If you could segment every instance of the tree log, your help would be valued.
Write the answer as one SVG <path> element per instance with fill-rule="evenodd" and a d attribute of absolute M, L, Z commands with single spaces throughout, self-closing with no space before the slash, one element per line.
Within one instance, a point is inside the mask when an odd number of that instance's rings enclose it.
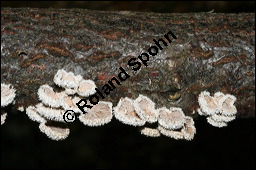
<path fill-rule="evenodd" d="M 187 115 L 191 115 L 198 107 L 198 94 L 203 91 L 208 91 L 212 94 L 218 91 L 236 96 L 237 100 L 235 104 L 237 108 L 239 117 L 255 117 L 255 14 L 251 13 L 230 14 L 216 13 L 186 13 L 182 14 L 176 13 L 169 14 L 132 12 L 125 11 L 117 12 L 94 11 L 82 9 L 27 9 L 1 8 L 1 83 L 12 84 L 17 91 L 16 102 L 12 109 L 38 104 L 37 89 L 44 84 L 48 84 L 58 90 L 53 81 L 53 77 L 60 68 L 82 75 L 84 79 L 92 79 L 99 89 L 120 72 L 119 67 L 124 68 L 130 76 L 109 94 L 104 100 L 113 102 L 114 107 L 121 97 L 129 97 L 134 99 L 140 94 L 146 95 L 156 103 L 156 107 L 181 107 Z M 164 37 L 169 31 L 173 32 L 177 38 L 149 59 L 148 66 L 142 66 L 140 70 L 135 72 L 126 64 L 130 58 L 137 58 L 142 52 L 147 52 L 150 46 L 155 45 L 153 39 L 157 40 Z"/>

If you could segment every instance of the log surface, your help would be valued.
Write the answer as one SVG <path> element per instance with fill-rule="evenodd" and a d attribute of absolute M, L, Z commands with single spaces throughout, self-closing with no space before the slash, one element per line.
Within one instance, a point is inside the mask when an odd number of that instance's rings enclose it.
<path fill-rule="evenodd" d="M 12 84 L 17 91 L 16 101 L 13 107 L 17 108 L 21 106 L 26 106 L 38 104 L 37 89 L 44 84 L 48 84 L 57 90 L 61 90 L 53 83 L 53 78 L 58 69 L 64 69 L 81 75 L 86 79 L 94 80 L 99 89 L 109 80 L 120 72 L 119 67 L 124 67 L 130 77 L 108 95 L 104 100 L 113 102 L 114 107 L 121 97 L 129 97 L 134 99 L 140 94 L 146 95 L 154 101 L 157 107 L 181 107 L 187 115 L 191 115 L 198 107 L 197 97 L 200 92 L 205 90 L 214 93 L 218 91 L 231 94 L 237 97 L 236 105 L 239 117 L 255 117 L 255 14 L 251 13 L 230 14 L 216 13 L 175 13 L 169 14 L 130 12 L 126 11 L 116 12 L 108 12 L 79 9 L 27 9 L 1 8 L 1 83 Z M 142 53 L 147 51 L 154 44 L 153 39 L 158 40 L 171 30 L 177 38 L 155 56 L 151 56 L 147 67 L 143 66 L 139 71 L 134 72 L 127 65 L 127 61 L 131 58 L 135 58 Z"/>

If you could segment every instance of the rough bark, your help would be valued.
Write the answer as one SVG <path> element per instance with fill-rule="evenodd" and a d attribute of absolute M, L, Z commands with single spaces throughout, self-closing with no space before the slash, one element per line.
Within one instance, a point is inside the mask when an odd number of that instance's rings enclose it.
<path fill-rule="evenodd" d="M 64 69 L 81 75 L 86 79 L 93 79 L 100 89 L 109 80 L 120 72 L 118 67 L 123 67 L 131 77 L 109 94 L 105 100 L 114 102 L 114 107 L 121 97 L 127 96 L 134 99 L 140 94 L 146 95 L 154 101 L 157 107 L 167 107 L 174 106 L 181 107 L 188 114 L 192 114 L 198 107 L 197 97 L 200 92 L 206 90 L 212 93 L 219 91 L 237 96 L 236 106 L 240 117 L 255 117 L 255 14 L 251 13 L 232 14 L 212 13 L 190 13 L 180 14 L 176 13 L 170 14 L 130 12 L 125 11 L 119 12 L 113 12 L 93 11 L 81 9 L 58 10 L 54 9 L 23 9 L 1 8 L 1 83 L 11 83 L 17 91 L 15 107 L 33 105 L 39 102 L 37 98 L 37 89 L 44 84 L 48 84 L 57 90 L 58 86 L 54 85 L 53 78 L 58 69 Z M 154 44 L 153 39 L 159 40 L 169 31 L 173 32 L 178 38 L 154 56 L 151 56 L 147 67 L 143 67 L 135 73 L 127 66 L 127 62 L 130 58 L 135 57 L 148 50 L 150 46 Z"/>

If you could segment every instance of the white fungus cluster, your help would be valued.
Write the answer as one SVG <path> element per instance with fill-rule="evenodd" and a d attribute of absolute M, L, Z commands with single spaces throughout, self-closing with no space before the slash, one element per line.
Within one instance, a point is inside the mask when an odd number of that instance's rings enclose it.
<path fill-rule="evenodd" d="M 143 126 L 140 132 L 144 135 L 152 137 L 158 137 L 162 134 L 175 139 L 179 139 L 192 140 L 196 131 L 192 117 L 185 116 L 181 108 L 172 107 L 169 109 L 165 108 L 155 109 L 155 103 L 147 97 L 140 94 L 137 99 L 133 100 L 127 97 L 121 98 L 117 106 L 113 108 L 114 112 L 115 118 L 122 122 L 122 123 L 134 126 Z M 158 122 L 158 128 L 150 128 L 144 126 L 146 122 L 149 123 L 153 123 Z"/>
<path fill-rule="evenodd" d="M 83 114 L 80 114 L 79 119 L 84 125 L 91 126 L 101 126 L 110 122 L 112 118 L 113 114 L 112 109 L 112 103 L 110 102 L 103 101 L 99 101 L 99 103 L 92 108 L 87 110 L 87 113 Z"/>
<path fill-rule="evenodd" d="M 221 92 L 216 92 L 212 97 L 209 92 L 205 91 L 204 91 L 202 92 L 201 92 L 198 98 L 199 105 L 200 107 L 198 110 L 199 115 L 209 116 L 207 118 L 207 122 L 213 126 L 218 127 L 223 127 L 227 126 L 227 123 L 235 119 L 236 117 L 237 110 L 234 104 L 236 100 L 236 97 L 232 95 L 228 94 L 224 94 Z"/>
<path fill-rule="evenodd" d="M 17 91 L 9 84 L 5 84 L 1 83 L 1 124 L 2 126 L 5 122 L 7 116 L 7 112 L 5 112 L 5 107 L 13 103 L 14 101 L 14 99 L 16 95 L 15 92 Z"/>
<path fill-rule="evenodd" d="M 84 115 L 76 105 L 83 97 L 87 97 L 97 92 L 96 91 L 96 84 L 91 80 L 84 80 L 82 76 L 61 69 L 56 74 L 53 80 L 55 84 L 64 89 L 62 92 L 55 92 L 52 87 L 46 84 L 41 86 L 38 90 L 38 97 L 41 102 L 35 106 L 30 106 L 26 109 L 26 113 L 30 119 L 40 123 L 39 129 L 49 137 L 54 140 L 63 140 L 71 133 L 69 128 L 64 128 L 54 124 L 54 122 L 59 122 L 65 125 L 65 122 L 63 116 L 66 110 L 73 110 L 75 113 L 80 114 L 78 118 L 84 124 L 88 126 L 100 126 L 110 122 L 112 118 L 112 111 L 114 114 L 115 118 L 125 124 L 142 127 L 141 134 L 152 137 L 159 137 L 161 134 L 176 139 L 193 140 L 196 130 L 193 119 L 190 117 L 185 115 L 181 108 L 175 107 L 168 108 L 164 107 L 156 109 L 153 101 L 144 95 L 140 95 L 134 100 L 127 97 L 121 98 L 117 106 L 112 109 L 112 102 L 100 101 L 90 109 L 84 107 L 86 112 Z M 200 94 L 198 99 L 200 107 L 198 110 L 199 114 L 207 116 L 207 121 L 214 126 L 221 127 L 227 126 L 227 122 L 234 120 L 237 111 L 234 105 L 236 98 L 233 96 L 228 94 L 226 95 L 220 92 L 215 93 L 213 97 L 209 93 L 204 91 Z M 9 87 L 11 85 L 3 85 L 4 89 L 1 88 L 1 98 L 5 98 L 3 104 L 1 103 L 2 108 L 12 102 L 15 96 L 15 90 Z M 146 127 L 146 124 L 151 124 L 154 123 L 158 123 L 157 128 L 152 128 Z M 6 116 L 6 114 L 2 114 L 1 121 Z M 5 89 L 8 89 L 12 92 L 7 92 Z"/>
<path fill-rule="evenodd" d="M 66 94 L 70 95 L 74 95 L 76 93 L 81 96 L 84 97 L 86 97 L 96 92 L 95 90 L 96 86 L 94 82 L 91 80 L 84 80 L 81 75 L 79 75 L 75 76 L 73 72 L 66 72 L 65 70 L 61 69 L 60 71 L 59 69 L 55 76 L 53 82 L 54 80 L 55 84 L 65 89 Z"/>
<path fill-rule="evenodd" d="M 52 87 L 46 84 L 41 86 L 38 90 L 38 97 L 41 102 L 35 106 L 30 106 L 26 109 L 26 113 L 30 119 L 39 123 L 40 123 L 39 127 L 40 131 L 46 134 L 50 139 L 57 140 L 62 140 L 69 136 L 70 131 L 69 128 L 64 128 L 56 125 L 52 123 L 53 122 L 60 122 L 65 125 L 65 122 L 63 117 L 64 113 L 68 110 L 73 110 L 75 113 L 80 114 L 79 119 L 80 121 L 89 126 L 99 126 L 107 123 L 111 121 L 112 115 L 112 103 L 108 102 L 100 102 L 90 110 L 88 108 L 88 113 L 82 115 L 82 111 L 78 108 L 76 104 L 83 98 L 80 97 L 87 97 L 91 94 L 95 93 L 96 84 L 91 80 L 84 80 L 81 75 L 75 75 L 71 72 L 67 72 L 62 69 L 58 71 L 53 80 L 55 84 L 64 89 L 63 91 L 59 92 L 55 92 Z M 50 121 L 52 125 L 47 125 Z"/>
<path fill-rule="evenodd" d="M 158 129 L 163 135 L 176 139 L 180 139 L 191 140 L 193 139 L 196 132 L 196 128 L 195 128 L 193 119 L 190 117 L 185 115 L 181 108 L 173 107 L 172 107 L 169 109 L 168 109 L 164 107 L 159 109 L 158 110 L 159 114 L 158 123 Z"/>

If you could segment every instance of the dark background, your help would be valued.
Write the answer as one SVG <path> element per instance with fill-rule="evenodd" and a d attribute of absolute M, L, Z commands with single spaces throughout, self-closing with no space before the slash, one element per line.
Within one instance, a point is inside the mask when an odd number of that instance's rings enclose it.
<path fill-rule="evenodd" d="M 191 141 L 175 140 L 167 137 L 151 138 L 140 135 L 138 129 L 121 123 L 114 119 L 108 124 L 101 127 L 88 127 L 77 121 L 71 125 L 71 132 L 69 136 L 66 140 L 57 142 L 47 138 L 46 135 L 41 133 L 38 127 L 39 124 L 29 120 L 25 113 L 19 112 L 9 111 L 5 124 L 1 126 L 1 168 L 108 168 L 247 168 L 255 168 L 255 118 L 239 118 L 232 122 L 225 128 L 217 128 L 212 126 L 207 123 L 205 117 L 201 117 L 195 120 L 197 131 L 195 139 Z M 157 1 L 143 2 L 139 1 L 133 2 L 128 1 L 118 2 L 107 1 L 97 2 L 77 1 L 67 2 L 61 1 L 37 2 L 25 1 L 17 2 L 1 1 L 1 7 L 61 8 L 82 8 L 98 10 L 128 10 L 150 12 L 207 12 L 214 9 L 214 12 L 234 13 L 243 12 L 251 12 L 255 13 L 255 1 L 232 1 L 178 2 L 165 2 Z"/>

